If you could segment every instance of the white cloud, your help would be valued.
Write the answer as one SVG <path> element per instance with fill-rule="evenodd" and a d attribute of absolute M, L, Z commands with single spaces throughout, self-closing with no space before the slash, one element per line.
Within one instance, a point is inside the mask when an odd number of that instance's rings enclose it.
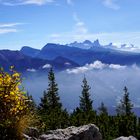
<path fill-rule="evenodd" d="M 13 27 L 24 23 L 0 23 L 0 28 L 9 27 Z"/>
<path fill-rule="evenodd" d="M 22 23 L 0 23 L 0 34 L 14 33 L 20 31 L 15 27 L 21 24 L 24 24 Z"/>
<path fill-rule="evenodd" d="M 93 63 L 84 65 L 90 69 L 102 69 L 106 67 L 106 64 L 102 63 L 103 62 L 96 60 L 98 61 L 96 61 Z"/>
<path fill-rule="evenodd" d="M 46 64 L 41 68 L 46 69 L 53 67 L 49 64 Z"/>
<path fill-rule="evenodd" d="M 83 73 L 89 70 L 87 69 L 89 68 L 82 66 L 84 67 L 78 67 L 74 69 L 67 69 L 66 72 L 70 74 L 74 73 L 73 74 Z"/>
<path fill-rule="evenodd" d="M 51 3 L 55 1 L 53 0 L 24 0 L 23 4 L 30 4 L 43 5 L 47 3 Z"/>
<path fill-rule="evenodd" d="M 13 33 L 18 32 L 18 30 L 16 29 L 0 29 L 0 34 Z"/>
<path fill-rule="evenodd" d="M 54 0 L 12 0 L 14 1 L 9 0 L 5 1 L 6 0 L 1 0 L 0 3 L 7 6 L 11 6 L 24 5 L 32 5 L 30 4 L 37 5 L 44 5 L 45 4 L 54 2 Z"/>
<path fill-rule="evenodd" d="M 80 73 L 84 73 L 88 71 L 96 69 L 97 70 L 101 70 L 105 68 L 115 69 L 119 70 L 117 69 L 125 69 L 126 67 L 127 66 L 123 66 L 118 64 L 105 64 L 100 61 L 96 60 L 98 61 L 96 61 L 93 63 L 84 65 L 84 66 L 71 69 L 67 69 L 67 71 L 66 69 L 67 73 L 72 74 L 70 73 L 76 74 Z"/>
<path fill-rule="evenodd" d="M 70 66 L 72 64 L 68 62 L 63 63 L 68 66 Z"/>
<path fill-rule="evenodd" d="M 125 69 L 126 67 L 127 66 L 123 66 L 114 64 L 110 64 L 109 67 L 109 68 L 116 69 Z"/>
<path fill-rule="evenodd" d="M 112 9 L 117 10 L 121 7 L 120 6 L 116 4 L 116 1 L 118 0 L 103 0 L 103 4 L 107 7 Z"/>
<path fill-rule="evenodd" d="M 27 69 L 28 72 L 36 72 L 36 70 L 32 68 L 33 69 Z"/>

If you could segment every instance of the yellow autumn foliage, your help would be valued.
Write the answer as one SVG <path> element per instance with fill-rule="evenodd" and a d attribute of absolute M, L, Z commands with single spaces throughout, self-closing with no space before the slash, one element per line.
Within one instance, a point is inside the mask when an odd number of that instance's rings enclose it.
<path fill-rule="evenodd" d="M 27 102 L 26 104 L 27 98 L 24 91 L 19 88 L 19 87 L 21 84 L 21 75 L 12 69 L 14 68 L 12 66 L 9 73 L 4 71 L 2 68 L 0 71 L 0 125 L 5 126 L 5 125 L 9 125 L 10 126 L 19 121 L 21 117 L 26 114 L 27 110 Z"/>

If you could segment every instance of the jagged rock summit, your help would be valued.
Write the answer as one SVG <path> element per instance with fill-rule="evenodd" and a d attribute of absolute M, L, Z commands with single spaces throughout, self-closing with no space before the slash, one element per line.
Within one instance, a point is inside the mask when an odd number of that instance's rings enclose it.
<path fill-rule="evenodd" d="M 102 137 L 100 132 L 99 131 L 98 127 L 97 127 L 93 124 L 88 124 L 90 125 L 86 125 L 79 127 L 72 126 L 65 129 L 52 130 L 48 132 L 45 134 L 41 135 L 39 139 L 42 140 L 102 140 Z"/>

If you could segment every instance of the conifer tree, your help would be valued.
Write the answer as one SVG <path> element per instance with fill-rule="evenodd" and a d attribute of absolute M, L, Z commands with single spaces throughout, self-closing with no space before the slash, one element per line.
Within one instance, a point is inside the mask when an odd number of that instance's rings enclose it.
<path fill-rule="evenodd" d="M 80 96 L 80 107 L 81 111 L 86 112 L 88 112 L 92 110 L 92 105 L 93 101 L 90 99 L 90 95 L 89 90 L 91 89 L 89 85 L 88 84 L 87 79 L 86 81 L 86 77 L 84 77 L 83 82 L 82 89 L 83 87 L 82 92 L 82 96 Z"/>
<path fill-rule="evenodd" d="M 135 127 L 134 125 L 134 121 L 133 121 L 135 117 L 133 112 L 132 111 L 133 104 L 132 104 L 130 99 L 129 96 L 128 90 L 127 87 L 124 87 L 124 95 L 122 100 L 120 100 L 120 104 L 118 105 L 117 110 L 116 109 L 119 119 L 119 123 L 118 127 L 119 131 L 119 135 L 123 135 L 126 136 L 131 135 L 132 132 L 134 134 Z"/>
<path fill-rule="evenodd" d="M 67 126 L 67 123 L 66 123 L 68 120 L 68 115 L 67 111 L 62 109 L 62 105 L 60 101 L 60 98 L 58 94 L 58 86 L 55 80 L 55 75 L 52 68 L 51 68 L 48 74 L 48 86 L 47 90 L 44 91 L 44 94 L 42 98 L 41 99 L 41 103 L 39 105 L 39 113 L 42 117 L 42 121 L 45 122 L 46 125 L 45 130 L 48 129 L 53 129 L 65 127 Z M 65 125 L 64 123 L 65 121 Z"/>
<path fill-rule="evenodd" d="M 44 94 L 42 98 L 41 97 L 41 102 L 39 106 L 39 108 L 45 111 L 49 111 L 53 109 L 61 109 L 62 105 L 60 102 L 60 98 L 58 94 L 58 86 L 55 80 L 55 76 L 52 68 L 51 68 L 48 74 L 48 81 L 49 79 L 48 83 L 48 87 L 47 90 L 44 91 Z"/>
<path fill-rule="evenodd" d="M 95 123 L 96 113 L 93 109 L 92 106 L 93 101 L 91 100 L 89 91 L 90 91 L 91 88 L 90 87 L 88 84 L 87 79 L 86 81 L 86 77 L 85 76 L 82 82 L 83 84 L 81 85 L 82 89 L 82 93 L 80 97 L 80 100 L 79 107 L 77 107 L 71 115 L 71 121 L 72 125 L 76 125 L 77 126 L 91 123 Z"/>
<path fill-rule="evenodd" d="M 52 67 L 49 72 L 48 77 L 49 82 L 47 91 L 48 101 L 48 105 L 50 109 L 59 108 L 59 110 L 62 106 L 62 104 L 60 102 L 60 98 L 58 94 L 58 86 L 55 80 L 55 76 Z"/>
<path fill-rule="evenodd" d="M 118 106 L 116 110 L 119 115 L 130 115 L 134 113 L 132 113 L 133 103 L 132 105 L 131 101 L 129 97 L 129 93 L 127 88 L 125 85 L 124 90 L 124 95 L 122 100 L 120 100 L 120 104 Z"/>

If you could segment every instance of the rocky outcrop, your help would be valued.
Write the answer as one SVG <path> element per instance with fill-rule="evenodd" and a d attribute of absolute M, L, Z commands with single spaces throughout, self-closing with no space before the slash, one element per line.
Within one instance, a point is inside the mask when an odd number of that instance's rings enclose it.
<path fill-rule="evenodd" d="M 65 129 L 60 129 L 47 131 L 45 134 L 39 135 L 39 131 L 35 128 L 33 127 L 29 127 L 26 133 L 27 134 L 23 134 L 24 139 L 27 140 L 102 140 L 102 137 L 100 132 L 99 131 L 98 127 L 93 124 L 87 124 L 89 125 L 85 125 L 78 127 L 72 126 Z M 139 140 L 137 139 L 133 136 L 126 137 L 122 136 L 120 137 L 112 140 Z"/>
<path fill-rule="evenodd" d="M 122 136 L 113 140 L 139 140 L 134 137 L 132 136 L 127 137 Z"/>
<path fill-rule="evenodd" d="M 52 130 L 48 132 L 45 134 L 41 135 L 39 139 L 42 140 L 102 140 L 102 137 L 100 133 L 98 128 L 93 124 L 88 124 L 90 125 L 86 125 L 79 127 L 72 126 L 65 129 Z"/>

